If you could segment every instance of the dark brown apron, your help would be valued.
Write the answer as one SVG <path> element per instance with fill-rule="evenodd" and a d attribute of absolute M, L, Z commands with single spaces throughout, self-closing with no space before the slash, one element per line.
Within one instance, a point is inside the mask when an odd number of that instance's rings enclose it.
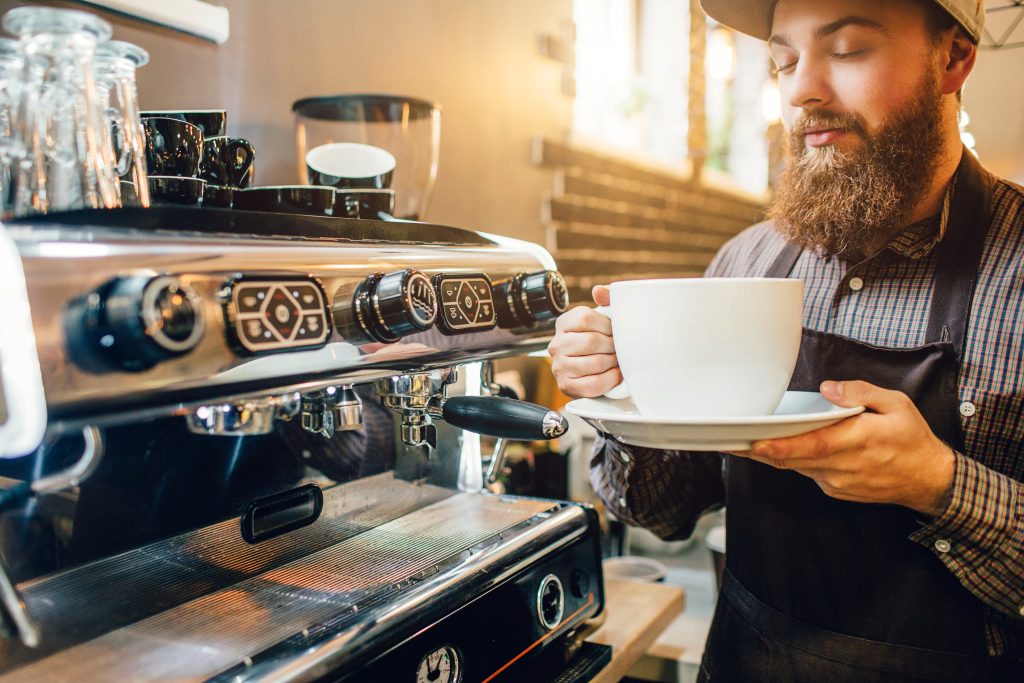
<path fill-rule="evenodd" d="M 727 516 L 727 569 L 702 665 L 702 681 L 825 681 L 835 683 L 874 681 L 1024 681 L 1021 662 L 986 657 L 983 603 L 967 591 L 931 551 L 908 538 L 921 524 L 914 512 L 902 506 L 846 502 L 827 497 L 809 477 L 728 455 L 725 468 Z M 876 347 L 846 337 L 805 329 L 790 390 L 817 391 L 823 380 L 862 380 L 908 394 L 935 433 L 956 449 L 964 448 L 956 382 L 979 264 L 991 215 L 992 176 L 966 151 L 960 163 L 946 233 L 937 248 L 937 265 L 925 345 L 906 349 Z M 788 277 L 802 249 L 789 243 L 765 276 Z"/>

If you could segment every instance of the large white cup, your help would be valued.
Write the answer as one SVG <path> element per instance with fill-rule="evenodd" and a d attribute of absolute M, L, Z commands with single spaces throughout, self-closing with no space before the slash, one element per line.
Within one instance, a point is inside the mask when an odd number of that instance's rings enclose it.
<path fill-rule="evenodd" d="M 687 278 L 614 282 L 611 286 L 611 306 L 596 309 L 611 318 L 615 350 L 625 382 L 605 395 L 615 399 L 631 396 L 641 414 L 681 417 L 759 416 L 772 414 L 785 393 L 796 363 L 801 339 L 803 282 L 795 279 L 741 278 Z"/>

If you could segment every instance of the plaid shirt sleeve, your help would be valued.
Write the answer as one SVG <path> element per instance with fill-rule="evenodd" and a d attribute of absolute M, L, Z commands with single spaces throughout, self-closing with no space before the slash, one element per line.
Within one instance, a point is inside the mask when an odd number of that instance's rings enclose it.
<path fill-rule="evenodd" d="M 615 516 L 632 525 L 646 528 L 665 540 L 685 539 L 690 536 L 697 521 L 704 512 L 722 507 L 724 500 L 724 485 L 722 475 L 722 455 L 718 453 L 689 452 L 653 449 L 626 445 L 609 436 L 599 434 L 591 464 L 591 481 L 598 496 Z"/>
<path fill-rule="evenodd" d="M 911 540 L 930 548 L 967 589 L 988 605 L 1005 614 L 1020 620 L 1024 617 L 1024 483 L 999 473 L 960 453 L 956 453 L 955 472 L 951 499 L 945 511 L 930 523 L 910 536 Z"/>

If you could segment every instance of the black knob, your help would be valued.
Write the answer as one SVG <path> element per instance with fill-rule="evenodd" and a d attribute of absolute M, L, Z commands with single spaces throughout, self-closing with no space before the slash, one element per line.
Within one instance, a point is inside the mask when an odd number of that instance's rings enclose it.
<path fill-rule="evenodd" d="M 68 347 L 73 360 L 83 367 L 93 370 L 112 368 L 133 371 L 145 370 L 164 360 L 187 353 L 199 343 L 204 329 L 200 300 L 192 288 L 171 276 L 134 276 L 113 280 L 94 292 L 70 304 L 67 319 Z"/>
<path fill-rule="evenodd" d="M 432 283 L 427 276 L 417 270 L 408 269 L 384 274 L 379 273 L 370 276 L 357 287 L 349 305 L 341 292 L 334 311 L 339 331 L 348 341 L 357 341 L 364 336 L 383 343 L 392 343 L 407 335 L 430 329 L 434 324 L 438 314 L 438 304 Z"/>
<path fill-rule="evenodd" d="M 512 278 L 499 284 L 495 289 L 495 301 L 499 324 L 503 327 L 529 327 L 556 318 L 567 310 L 569 302 L 567 287 L 563 278 L 557 271 L 546 270 L 528 274 L 518 274 Z"/>

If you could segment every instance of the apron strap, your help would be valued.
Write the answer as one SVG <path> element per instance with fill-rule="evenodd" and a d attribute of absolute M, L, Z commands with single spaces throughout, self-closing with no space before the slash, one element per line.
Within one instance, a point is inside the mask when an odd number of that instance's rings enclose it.
<path fill-rule="evenodd" d="M 927 342 L 948 341 L 952 343 L 958 354 L 962 354 L 980 262 L 993 211 L 991 198 L 995 179 L 980 163 L 970 151 L 965 148 L 957 171 L 946 231 L 937 249 L 938 258 L 926 337 Z"/>
<path fill-rule="evenodd" d="M 786 278 L 790 277 L 791 272 L 803 250 L 799 245 L 793 242 L 787 242 L 764 276 L 767 278 Z"/>

